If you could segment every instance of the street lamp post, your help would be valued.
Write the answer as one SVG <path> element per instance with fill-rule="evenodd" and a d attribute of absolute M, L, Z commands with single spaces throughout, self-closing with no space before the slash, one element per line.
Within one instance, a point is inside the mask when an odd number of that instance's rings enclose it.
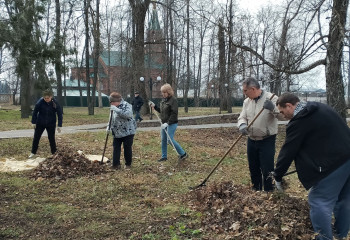
<path fill-rule="evenodd" d="M 212 85 L 211 84 L 212 98 L 212 107 L 214 107 L 215 94 L 215 90 L 214 87 L 216 86 Z"/>
<path fill-rule="evenodd" d="M 229 94 L 229 87 L 228 83 L 225 83 L 224 86 L 226 90 L 226 101 L 227 111 L 229 107 L 230 107 L 228 103 L 230 100 L 230 96 L 228 96 Z"/>
<path fill-rule="evenodd" d="M 232 113 L 232 101 L 231 96 L 232 94 L 231 89 L 229 85 L 229 83 L 225 83 L 224 85 L 226 90 L 226 94 L 227 108 L 228 113 Z"/>

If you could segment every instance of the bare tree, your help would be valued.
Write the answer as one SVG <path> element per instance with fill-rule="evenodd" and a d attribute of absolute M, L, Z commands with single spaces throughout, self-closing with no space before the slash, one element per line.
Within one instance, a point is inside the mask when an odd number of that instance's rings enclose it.
<path fill-rule="evenodd" d="M 94 114 L 94 110 L 96 95 L 96 89 L 98 83 L 99 101 L 99 107 L 102 107 L 102 103 L 100 90 L 99 71 L 99 64 L 100 50 L 101 52 L 100 45 L 100 13 L 99 9 L 100 5 L 100 0 L 96 0 L 96 9 L 92 16 L 93 28 L 92 30 L 94 42 L 93 53 L 93 75 L 92 96 L 92 100 L 88 106 L 89 110 L 89 114 L 92 115 Z"/>
<path fill-rule="evenodd" d="M 326 58 L 322 58 L 311 63 L 305 66 L 300 65 L 299 67 L 293 68 L 286 67 L 287 65 L 282 67 L 274 63 L 265 57 L 264 57 L 258 52 L 250 47 L 243 44 L 244 41 L 231 43 L 235 46 L 251 53 L 258 57 L 262 63 L 268 66 L 275 71 L 290 74 L 299 74 L 307 72 L 321 65 L 326 65 L 326 74 L 327 100 L 328 104 L 334 108 L 344 119 L 346 115 L 346 111 L 344 93 L 344 87 L 341 74 L 341 57 L 343 50 L 343 45 L 345 34 L 346 13 L 348 8 L 348 1 L 337 0 L 333 1 L 332 14 L 329 30 L 327 48 L 327 53 Z M 296 66 L 306 59 L 313 55 L 317 51 L 313 50 L 320 47 L 316 45 L 325 37 L 321 36 L 317 39 L 312 34 L 312 39 L 316 39 L 313 43 L 311 40 L 305 41 L 310 45 L 303 48 L 299 55 L 293 63 L 288 63 L 288 66 Z M 320 0 L 320 4 L 324 3 L 324 0 Z M 312 25 L 307 24 L 306 29 Z M 318 8 L 314 11 L 319 11 L 319 6 Z"/>
<path fill-rule="evenodd" d="M 134 70 L 133 73 L 132 80 L 134 84 L 142 96 L 146 96 L 145 83 L 140 81 L 139 80 L 140 76 L 145 76 L 144 71 L 144 55 L 145 57 L 144 48 L 144 29 L 146 13 L 148 9 L 150 4 L 150 0 L 139 1 L 137 0 L 128 0 L 132 11 L 132 37 L 133 41 L 132 60 L 132 66 Z M 149 99 L 145 99 L 146 101 Z M 129 93 L 132 94 L 132 92 Z"/>
<path fill-rule="evenodd" d="M 190 82 L 191 77 L 190 62 L 190 10 L 189 12 L 190 6 L 190 0 L 187 0 L 186 11 L 187 20 L 186 23 L 187 45 L 186 49 L 187 53 L 186 57 L 187 65 L 187 75 L 186 80 L 184 86 L 184 93 L 183 97 L 184 103 L 184 109 L 187 114 L 188 110 L 188 93 Z"/>
<path fill-rule="evenodd" d="M 345 120 L 346 116 L 346 107 L 344 93 L 344 87 L 343 80 L 341 72 L 341 61 L 342 57 L 345 34 L 345 27 L 349 2 L 349 0 L 334 0 L 333 2 L 332 15 L 329 27 L 329 40 L 327 46 L 326 69 L 326 77 L 327 97 L 327 101 Z"/>
<path fill-rule="evenodd" d="M 225 101 L 225 90 L 224 86 L 226 74 L 226 70 L 225 45 L 225 41 L 223 21 L 224 20 L 220 19 L 219 20 L 218 36 L 219 56 L 219 66 L 218 64 L 219 72 L 219 84 L 218 84 L 220 103 L 220 112 L 226 108 L 227 110 L 227 106 Z"/>
<path fill-rule="evenodd" d="M 61 35 L 61 9 L 60 0 L 55 0 L 56 20 L 55 33 L 54 44 L 55 48 L 54 61 L 56 75 L 57 83 L 57 98 L 59 103 L 63 106 L 62 89 L 62 62 L 61 58 L 63 51 L 63 47 Z"/>

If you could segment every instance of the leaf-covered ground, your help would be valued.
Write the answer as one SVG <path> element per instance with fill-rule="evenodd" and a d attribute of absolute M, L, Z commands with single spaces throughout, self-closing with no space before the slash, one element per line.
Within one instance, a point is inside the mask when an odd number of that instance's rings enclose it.
<path fill-rule="evenodd" d="M 201 188 L 195 191 L 191 200 L 194 208 L 203 212 L 202 226 L 205 231 L 215 231 L 219 236 L 223 235 L 225 239 L 312 239 L 313 235 L 312 227 L 309 218 L 309 209 L 307 204 L 304 200 L 278 193 L 269 193 L 252 191 L 248 186 L 239 185 L 235 185 L 231 182 L 225 182 L 221 183 L 216 183 L 209 186 Z"/>
<path fill-rule="evenodd" d="M 79 177 L 106 173 L 106 165 L 101 164 L 97 161 L 91 161 L 82 154 L 80 154 L 75 150 L 67 146 L 61 146 L 54 155 L 48 158 L 43 162 L 40 163 L 38 167 L 35 168 L 31 174 L 32 177 L 36 179 L 51 178 L 58 180 L 64 180 L 68 178 Z"/>
<path fill-rule="evenodd" d="M 76 152 L 80 150 L 87 154 L 102 154 L 105 133 L 86 133 L 62 135 L 57 139 L 59 151 L 44 162 L 37 168 L 27 173 L 0 173 L 0 239 L 152 239 L 156 240 L 169 239 L 294 239 L 313 239 L 313 233 L 308 213 L 308 205 L 305 199 L 306 191 L 302 189 L 294 174 L 286 177 L 289 187 L 285 193 L 269 193 L 251 191 L 246 155 L 246 138 L 239 141 L 208 181 L 206 186 L 190 191 L 189 187 L 198 185 L 209 173 L 238 136 L 237 129 L 222 128 L 215 129 L 178 130 L 175 137 L 190 155 L 181 165 L 177 165 L 177 155 L 169 145 L 168 161 L 161 163 L 156 161 L 160 155 L 160 145 L 159 132 L 140 132 L 135 135 L 133 164 L 131 170 L 111 171 L 108 164 L 101 165 L 95 162 L 91 162 Z M 19 139 L 0 142 L 5 156 L 18 154 L 19 159 L 24 157 L 32 139 Z M 39 148 L 38 155 L 50 155 L 47 139 L 42 138 Z M 284 138 L 284 129 L 282 125 L 277 140 L 277 154 Z M 106 156 L 111 159 L 112 147 L 111 141 L 107 146 Z"/>

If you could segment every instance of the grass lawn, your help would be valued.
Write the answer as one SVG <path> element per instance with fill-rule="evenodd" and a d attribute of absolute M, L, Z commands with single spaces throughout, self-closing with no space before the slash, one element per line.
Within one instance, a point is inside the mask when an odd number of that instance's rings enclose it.
<path fill-rule="evenodd" d="M 85 107 L 64 107 L 63 126 L 72 126 L 86 124 L 107 123 L 109 115 L 109 107 L 101 108 L 96 107 L 94 110 L 94 115 L 88 115 L 88 109 Z M 31 118 L 22 119 L 20 112 L 20 106 L 8 105 L 3 105 L 0 109 L 0 131 L 12 130 L 27 129 L 32 128 L 31 123 Z M 206 115 L 219 114 L 219 108 L 194 108 L 190 107 L 188 112 L 186 113 L 183 107 L 179 109 L 179 117 L 183 117 L 196 116 Z M 241 107 L 236 107 L 232 108 L 233 113 L 241 111 Z M 143 116 L 144 120 L 150 120 L 150 115 L 148 114 Z M 227 111 L 223 111 L 222 114 L 227 113 Z M 153 119 L 157 119 L 156 118 L 153 114 Z"/>
<path fill-rule="evenodd" d="M 131 170 L 112 171 L 91 177 L 77 177 L 62 181 L 42 179 L 36 180 L 30 177 L 30 171 L 24 172 L 0 173 L 0 239 L 140 239 L 144 240 L 183 239 L 241 239 L 218 234 L 215 230 L 203 231 L 202 221 L 203 213 L 193 208 L 193 193 L 188 189 L 201 183 L 239 135 L 237 129 L 220 128 L 216 129 L 177 130 L 175 138 L 191 156 L 182 164 L 177 166 L 177 155 L 169 145 L 168 161 L 162 163 L 156 162 L 160 157 L 160 142 L 159 131 L 136 132 L 133 149 L 133 165 Z M 207 182 L 208 186 L 215 182 L 230 181 L 239 185 L 250 186 L 250 181 L 246 153 L 246 140 L 244 137 L 232 150 Z M 105 131 L 60 135 L 57 139 L 58 146 L 68 146 L 76 150 L 82 150 L 86 154 L 102 154 L 105 140 Z M 13 157 L 20 160 L 26 159 L 31 147 L 32 138 L 0 139 L 0 160 Z M 87 109 L 73 108 L 65 108 L 65 123 L 75 125 L 87 123 L 105 122 L 108 117 L 108 108 L 96 110 L 96 116 L 87 116 Z M 294 174 L 286 177 L 290 187 L 285 192 L 304 199 L 306 194 Z M 21 122 L 11 110 L 1 110 L 1 120 L 2 130 L 7 130 L 12 119 Z M 48 139 L 44 136 L 40 142 L 38 156 L 50 156 Z M 284 139 L 284 128 L 282 125 L 277 140 L 277 153 Z M 105 154 L 108 158 L 112 158 L 112 143 L 110 138 Z M 210 114 L 210 111 L 198 110 L 192 112 Z M 187 114 L 180 111 L 181 117 Z M 26 119 L 22 124 L 30 120 Z"/>

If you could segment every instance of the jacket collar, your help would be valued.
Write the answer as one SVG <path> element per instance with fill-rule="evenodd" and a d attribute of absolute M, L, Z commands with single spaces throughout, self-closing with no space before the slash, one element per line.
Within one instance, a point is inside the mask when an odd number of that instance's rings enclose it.
<path fill-rule="evenodd" d="M 264 90 L 262 90 L 260 95 L 252 100 L 256 101 L 254 102 L 257 103 L 259 99 L 261 99 L 264 94 Z"/>

